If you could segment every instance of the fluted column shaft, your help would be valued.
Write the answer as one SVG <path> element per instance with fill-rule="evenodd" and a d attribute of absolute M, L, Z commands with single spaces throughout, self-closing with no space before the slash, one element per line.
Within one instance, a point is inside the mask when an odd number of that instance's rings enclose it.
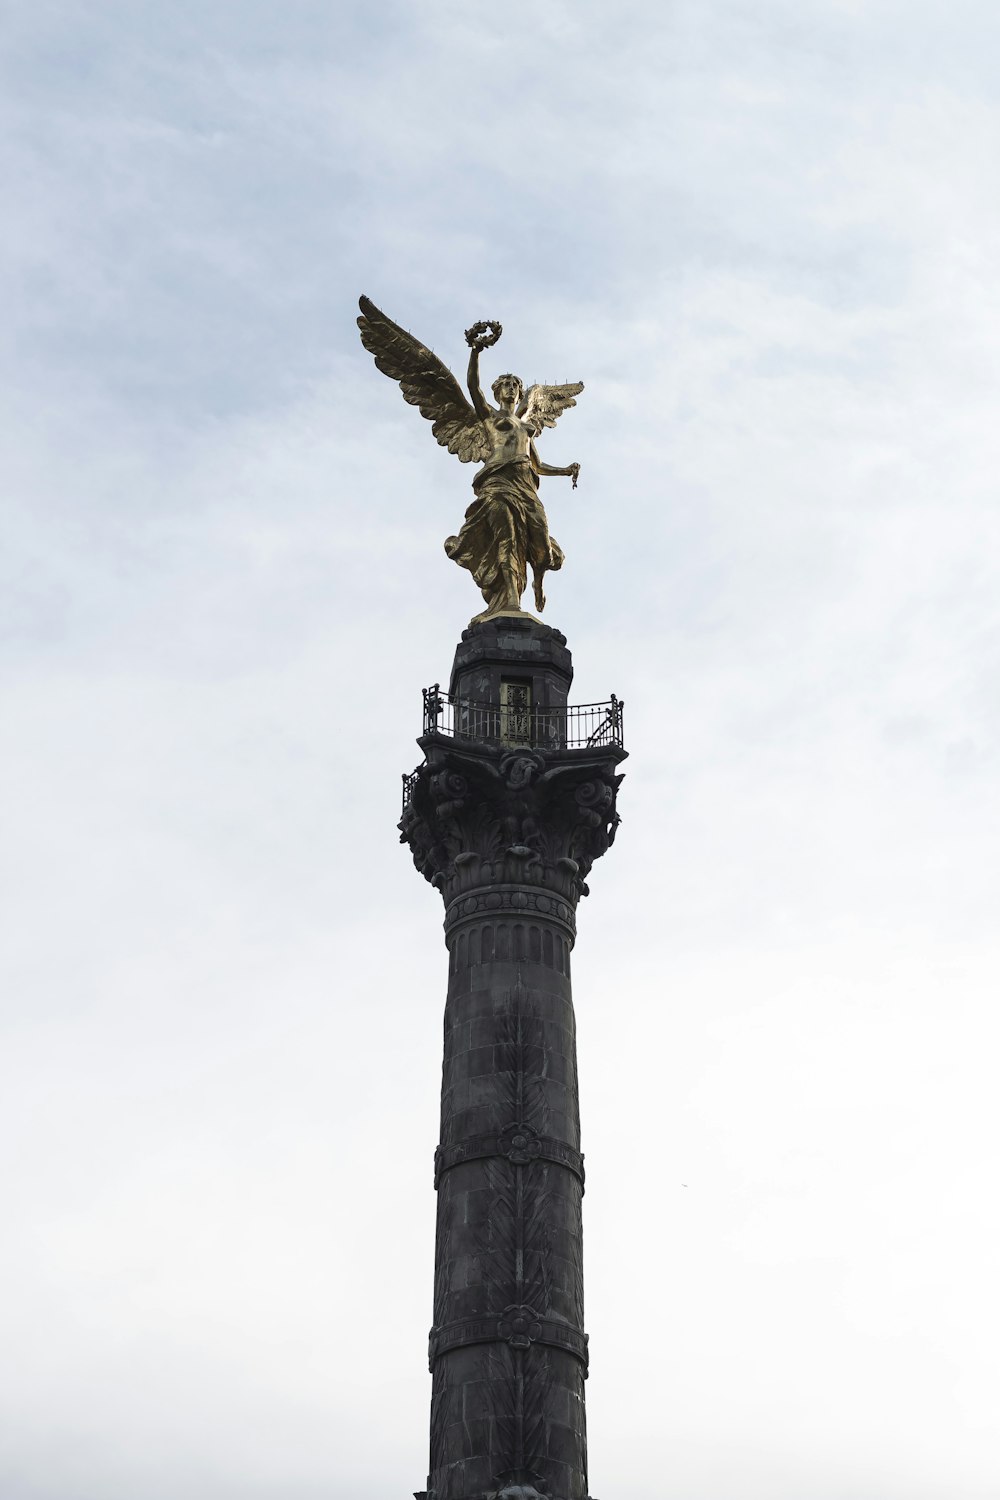
<path fill-rule="evenodd" d="M 508 1484 L 530 1484 L 561 1500 L 585 1500 L 587 1493 L 584 1388 L 587 1343 L 583 1329 L 582 1217 L 583 1165 L 581 1157 L 575 1033 L 570 978 L 573 919 L 569 904 L 542 895 L 533 887 L 508 886 L 457 899 L 447 915 L 450 974 L 445 1026 L 440 1146 L 437 1155 L 438 1215 L 431 1363 L 434 1376 L 429 1487 L 440 1500 L 466 1500 Z"/>

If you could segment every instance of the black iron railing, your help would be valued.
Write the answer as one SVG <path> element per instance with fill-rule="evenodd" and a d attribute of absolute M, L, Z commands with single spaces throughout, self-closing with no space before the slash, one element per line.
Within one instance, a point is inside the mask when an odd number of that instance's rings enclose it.
<path fill-rule="evenodd" d="M 402 807 L 404 812 L 412 800 L 413 791 L 419 779 L 419 768 L 410 773 L 402 773 Z"/>
<path fill-rule="evenodd" d="M 612 747 L 623 748 L 623 702 L 612 696 L 609 702 L 558 708 L 529 706 L 519 700 L 504 704 L 479 703 L 463 698 L 453 698 L 436 685 L 423 690 L 425 735 L 435 733 L 459 739 L 548 750 Z"/>

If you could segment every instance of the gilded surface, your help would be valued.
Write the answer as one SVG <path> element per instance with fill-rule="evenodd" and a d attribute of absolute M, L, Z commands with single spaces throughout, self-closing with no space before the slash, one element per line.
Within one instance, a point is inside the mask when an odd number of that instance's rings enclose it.
<path fill-rule="evenodd" d="M 535 608 L 544 610 L 544 574 L 561 568 L 565 556 L 551 534 L 538 492 L 540 476 L 567 476 L 576 485 L 580 464 L 557 467 L 542 462 L 534 444 L 544 427 L 553 427 L 561 412 L 574 405 L 583 383 L 525 388 L 517 375 L 503 374 L 492 383 L 495 406 L 486 400 L 480 385 L 479 360 L 482 351 L 496 343 L 502 331 L 499 322 L 479 322 L 465 332 L 470 351 L 467 379 L 470 402 L 447 367 L 427 348 L 383 314 L 367 297 L 361 296 L 358 322 L 364 346 L 374 355 L 377 368 L 399 382 L 404 398 L 432 422 L 436 440 L 463 461 L 481 464 L 473 480 L 474 497 L 459 533 L 443 543 L 448 556 L 471 572 L 488 606 L 475 620 L 507 613 L 519 614 L 531 567 Z"/>

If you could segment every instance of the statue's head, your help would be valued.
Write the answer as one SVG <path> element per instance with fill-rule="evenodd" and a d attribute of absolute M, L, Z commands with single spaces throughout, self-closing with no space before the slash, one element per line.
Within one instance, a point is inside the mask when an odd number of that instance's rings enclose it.
<path fill-rule="evenodd" d="M 491 388 L 495 399 L 499 402 L 509 401 L 512 405 L 520 402 L 524 392 L 523 382 L 515 375 L 508 372 L 497 377 Z"/>

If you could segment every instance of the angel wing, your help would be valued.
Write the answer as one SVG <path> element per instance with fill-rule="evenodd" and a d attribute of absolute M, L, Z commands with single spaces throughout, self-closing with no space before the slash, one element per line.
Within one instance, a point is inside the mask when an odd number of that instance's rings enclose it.
<path fill-rule="evenodd" d="M 539 384 L 531 386 L 526 393 L 517 413 L 528 425 L 534 425 L 537 436 L 543 426 L 554 427 L 559 416 L 568 408 L 576 405 L 575 397 L 585 388 L 581 382 L 550 386 Z"/>
<path fill-rule="evenodd" d="M 373 355 L 378 369 L 398 382 L 407 402 L 417 406 L 423 416 L 433 422 L 432 430 L 439 443 L 464 462 L 483 462 L 489 455 L 492 446 L 485 428 L 453 375 L 436 355 L 405 330 L 394 323 L 366 297 L 362 296 L 359 303 L 362 315 L 357 320 L 363 344 Z"/>

